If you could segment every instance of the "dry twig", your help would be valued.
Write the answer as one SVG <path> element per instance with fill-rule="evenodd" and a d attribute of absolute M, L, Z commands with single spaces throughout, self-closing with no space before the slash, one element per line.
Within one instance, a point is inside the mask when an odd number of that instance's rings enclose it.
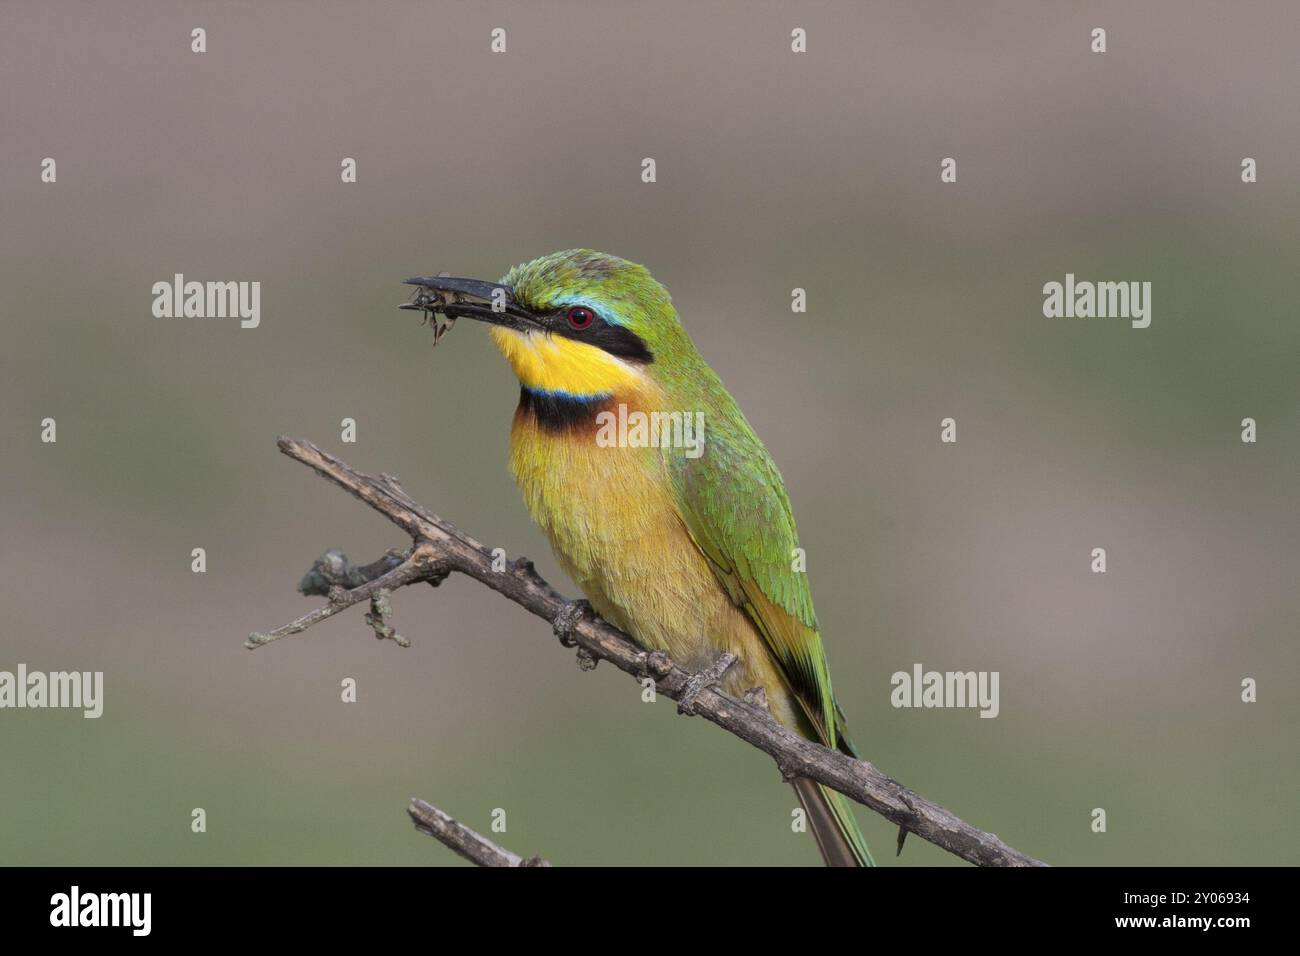
<path fill-rule="evenodd" d="M 443 811 L 421 800 L 413 798 L 408 805 L 407 811 L 417 829 L 433 837 L 464 858 L 481 866 L 490 867 L 550 867 L 550 863 L 538 857 L 524 858 L 504 848 L 454 819 Z"/>
<path fill-rule="evenodd" d="M 417 581 L 437 585 L 453 571 L 467 574 L 549 622 L 566 645 L 576 647 L 580 664 L 589 669 L 602 659 L 640 679 L 653 678 L 657 691 L 685 704 L 682 712 L 701 716 L 772 756 L 785 779 L 808 777 L 840 791 L 899 826 L 901 834 L 912 833 L 972 863 L 987 866 L 1040 866 L 1045 864 L 1005 844 L 1000 838 L 967 824 L 945 808 L 897 783 L 873 766 L 803 738 L 777 723 L 759 700 L 739 700 L 676 666 L 666 654 L 641 650 L 625 633 L 584 611 L 583 602 L 569 602 L 537 574 L 531 562 L 521 557 L 497 572 L 489 549 L 412 500 L 391 475 L 364 475 L 309 442 L 283 437 L 277 441 L 282 452 L 305 464 L 384 515 L 413 539 L 410 550 L 390 553 L 365 568 L 352 568 L 337 551 L 320 558 L 303 581 L 304 593 L 327 593 L 329 603 L 271 632 L 251 634 L 245 646 L 255 648 L 306 629 L 361 601 L 370 600 L 373 608 L 367 619 L 377 636 L 403 642 L 390 625 L 389 594 Z"/>

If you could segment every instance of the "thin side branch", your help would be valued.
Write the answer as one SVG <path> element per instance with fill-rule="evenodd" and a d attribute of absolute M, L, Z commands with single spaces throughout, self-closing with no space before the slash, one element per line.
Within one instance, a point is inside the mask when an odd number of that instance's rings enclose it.
<path fill-rule="evenodd" d="M 642 650 L 623 632 L 568 601 L 538 575 L 530 561 L 521 557 L 501 571 L 494 570 L 492 553 L 479 542 L 412 500 L 391 476 L 372 477 L 359 472 L 311 443 L 281 436 L 279 449 L 377 510 L 411 537 L 414 545 L 395 566 L 381 558 L 379 576 L 348 589 L 332 585 L 328 604 L 273 632 L 252 634 L 246 644 L 250 649 L 303 630 L 383 590 L 389 592 L 416 582 L 440 583 L 452 570 L 470 576 L 552 624 L 564 643 L 577 648 L 580 660 L 590 667 L 602 659 L 638 679 L 653 678 L 657 692 L 686 704 L 685 712 L 697 714 L 772 756 L 785 779 L 805 776 L 838 790 L 909 832 L 971 863 L 986 866 L 1038 866 L 1047 865 L 1005 844 L 998 836 L 971 826 L 940 805 L 902 786 L 871 765 L 803 738 L 775 721 L 760 701 L 735 699 L 707 681 L 676 666 L 666 654 Z"/>
<path fill-rule="evenodd" d="M 414 797 L 408 805 L 407 811 L 417 829 L 436 839 L 465 859 L 484 867 L 551 867 L 550 863 L 539 857 L 524 858 L 502 847 L 456 820 L 442 810 Z"/>
<path fill-rule="evenodd" d="M 430 579 L 431 570 L 438 564 L 428 550 L 417 547 L 409 558 L 372 580 L 347 590 L 337 586 L 331 587 L 328 593 L 329 603 L 310 612 L 294 621 L 266 633 L 253 632 L 245 643 L 245 647 L 252 649 L 290 635 L 298 633 L 364 600 L 379 598 L 386 601 L 386 593 L 405 585 Z"/>

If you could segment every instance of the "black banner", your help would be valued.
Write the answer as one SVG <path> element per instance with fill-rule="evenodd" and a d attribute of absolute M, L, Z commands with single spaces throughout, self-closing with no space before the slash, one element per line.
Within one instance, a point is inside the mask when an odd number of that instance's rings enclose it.
<path fill-rule="evenodd" d="M 967 938 L 972 942 L 1022 938 L 1023 932 L 1052 933 L 1064 939 L 1133 937 L 1134 941 L 1210 939 L 1230 944 L 1262 928 L 1277 928 L 1281 886 L 1295 875 L 1283 869 L 1104 869 L 980 870 L 965 868 L 857 871 L 722 869 L 555 869 L 520 872 L 485 869 L 12 869 L 0 871 L 5 886 L 0 906 L 7 939 L 76 934 L 79 945 L 140 940 L 322 940 L 385 938 L 395 934 L 424 934 L 435 946 L 441 934 L 483 933 L 485 940 L 572 931 L 584 933 L 606 926 L 624 933 L 642 929 L 659 937 L 674 925 L 695 924 L 704 910 L 712 913 L 720 941 L 727 939 L 726 925 L 748 926 L 741 935 L 753 934 L 758 912 L 775 921 L 771 931 L 785 935 L 873 927 L 926 941 Z"/>

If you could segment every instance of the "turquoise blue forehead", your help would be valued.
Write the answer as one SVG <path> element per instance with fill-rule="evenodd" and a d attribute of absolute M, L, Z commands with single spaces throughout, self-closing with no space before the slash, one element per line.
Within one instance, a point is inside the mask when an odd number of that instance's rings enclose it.
<path fill-rule="evenodd" d="M 581 306 L 590 309 L 606 322 L 613 325 L 631 325 L 630 315 L 634 304 L 625 298 L 615 299 L 604 297 L 594 290 L 550 291 L 538 290 L 537 285 L 524 278 L 520 281 L 512 270 L 500 282 L 514 290 L 516 299 L 525 307 L 547 312 Z"/>

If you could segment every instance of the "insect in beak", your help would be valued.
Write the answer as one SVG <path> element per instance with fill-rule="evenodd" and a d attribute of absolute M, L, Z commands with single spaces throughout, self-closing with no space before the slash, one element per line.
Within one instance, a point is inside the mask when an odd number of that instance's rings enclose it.
<path fill-rule="evenodd" d="M 444 336 L 454 328 L 457 318 L 453 315 L 447 315 L 445 311 L 448 305 L 452 305 L 461 301 L 461 294 L 453 291 L 441 291 L 422 286 L 417 288 L 410 301 L 399 306 L 402 310 L 416 310 L 422 312 L 422 324 L 429 324 L 434 334 L 433 346 L 435 349 Z M 448 273 L 439 273 L 439 277 L 447 277 Z M 440 323 L 437 318 L 441 314 L 444 320 Z"/>

